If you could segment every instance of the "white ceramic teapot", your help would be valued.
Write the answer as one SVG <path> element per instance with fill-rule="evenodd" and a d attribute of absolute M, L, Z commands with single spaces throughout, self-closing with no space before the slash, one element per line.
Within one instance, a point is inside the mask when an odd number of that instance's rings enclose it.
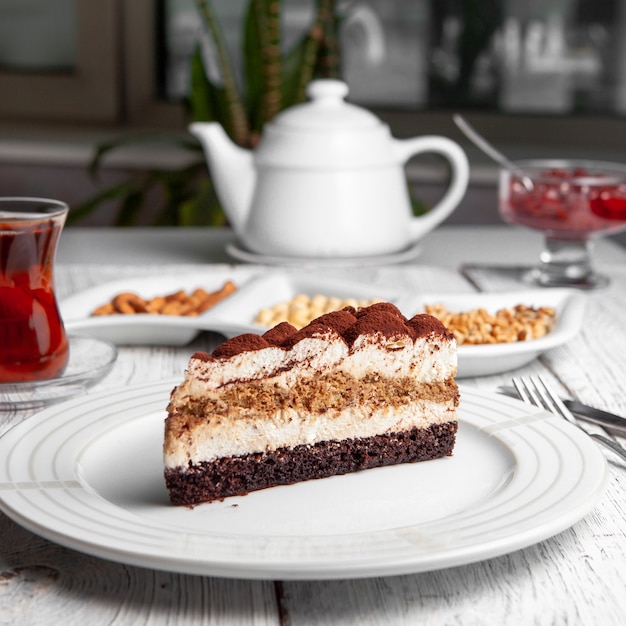
<path fill-rule="evenodd" d="M 469 164 L 463 151 L 453 140 L 438 136 L 425 136 L 404 140 L 393 139 L 387 126 L 369 111 L 345 102 L 349 87 L 341 81 L 326 79 L 311 82 L 307 91 L 310 101 L 285 110 L 268 123 L 256 151 L 242 149 L 232 142 L 218 123 L 192 123 L 189 129 L 202 143 L 219 199 L 231 225 L 246 248 L 258 254 L 290 257 L 335 258 L 381 255 L 402 251 L 429 232 L 455 209 L 465 193 L 469 177 Z M 449 159 L 452 174 L 450 185 L 440 202 L 423 216 L 413 217 L 404 169 L 409 157 L 424 152 L 437 152 Z"/>

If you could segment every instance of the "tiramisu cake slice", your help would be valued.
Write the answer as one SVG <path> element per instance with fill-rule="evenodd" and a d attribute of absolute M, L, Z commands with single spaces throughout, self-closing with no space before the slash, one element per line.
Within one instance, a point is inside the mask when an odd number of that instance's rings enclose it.
<path fill-rule="evenodd" d="M 453 335 L 434 317 L 419 314 L 408 321 L 393 304 L 381 303 L 357 310 L 350 308 L 321 316 L 299 331 L 285 322 L 261 335 L 246 334 L 230 339 L 209 354 L 197 353 L 191 357 L 183 382 L 172 391 L 165 426 L 164 455 L 166 484 L 173 504 L 192 505 L 275 486 L 388 465 L 433 459 L 452 454 L 457 428 L 458 389 L 454 379 L 457 370 L 456 345 Z"/>

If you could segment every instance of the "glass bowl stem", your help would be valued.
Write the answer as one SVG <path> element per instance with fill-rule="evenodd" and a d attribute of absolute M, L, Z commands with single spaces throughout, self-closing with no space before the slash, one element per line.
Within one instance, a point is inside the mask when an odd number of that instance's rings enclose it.
<path fill-rule="evenodd" d="M 576 287 L 586 289 L 592 289 L 608 285 L 609 280 L 605 277 L 597 274 L 593 268 L 591 255 L 593 243 L 593 239 L 562 239 L 548 234 L 544 241 L 544 248 L 540 256 L 540 262 L 538 267 L 530 272 L 527 278 L 528 282 L 546 287 Z"/>

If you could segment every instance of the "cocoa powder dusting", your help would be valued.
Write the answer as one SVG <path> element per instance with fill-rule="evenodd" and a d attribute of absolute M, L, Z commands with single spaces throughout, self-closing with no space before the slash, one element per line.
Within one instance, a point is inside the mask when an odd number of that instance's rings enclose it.
<path fill-rule="evenodd" d="M 337 333 L 329 326 L 327 324 L 319 323 L 317 319 L 296 332 L 285 340 L 281 345 L 281 347 L 287 350 L 292 348 L 296 344 L 304 339 L 316 336 L 322 336 L 330 334 L 335 334 L 341 336 Z"/>
<path fill-rule="evenodd" d="M 347 328 L 348 328 L 355 323 L 357 319 L 356 315 L 357 311 L 352 307 L 347 307 L 339 311 L 330 312 L 319 317 L 315 321 L 328 326 L 335 330 L 339 334 L 343 335 Z"/>
<path fill-rule="evenodd" d="M 432 333 L 447 339 L 454 338 L 437 318 L 426 314 L 418 314 L 408 321 L 396 306 L 387 302 L 374 304 L 357 310 L 351 307 L 322 315 L 300 330 L 296 330 L 291 324 L 284 322 L 267 331 L 261 336 L 253 334 L 243 334 L 228 340 L 216 348 L 211 355 L 215 358 L 228 358 L 243 352 L 259 350 L 273 346 L 287 350 L 304 338 L 330 333 L 339 335 L 351 346 L 358 336 L 380 334 L 387 338 L 402 336 L 409 336 L 414 340 Z M 193 358 L 208 360 L 212 357 L 204 353 L 197 353 Z"/>
<path fill-rule="evenodd" d="M 405 321 L 407 320 L 397 307 L 391 303 L 387 302 L 378 302 L 367 307 L 361 308 L 356 314 L 357 318 L 371 315 L 374 313 L 379 313 L 383 315 L 393 316 Z"/>
<path fill-rule="evenodd" d="M 414 334 L 411 329 L 406 323 L 406 319 L 395 306 L 388 303 L 379 303 L 360 310 L 358 316 L 357 322 L 346 330 L 344 336 L 349 345 L 353 344 L 360 335 L 369 335 L 380 334 L 387 338 L 409 335 L 412 339 Z"/>
<path fill-rule="evenodd" d="M 213 351 L 212 355 L 217 358 L 228 358 L 246 351 L 255 351 L 270 347 L 270 343 L 261 336 L 251 333 L 247 333 L 232 338 L 224 342 Z"/>
<path fill-rule="evenodd" d="M 449 340 L 453 340 L 454 336 L 443 324 L 441 321 L 433 316 L 426 314 L 417 314 L 406 323 L 413 329 L 416 338 L 426 336 L 432 333 L 442 336 Z"/>
<path fill-rule="evenodd" d="M 205 352 L 197 351 L 199 352 L 195 352 L 190 359 L 204 361 L 209 361 L 214 360 L 213 356 Z"/>
<path fill-rule="evenodd" d="M 280 347 L 288 338 L 297 332 L 297 329 L 291 324 L 287 322 L 282 322 L 265 332 L 262 336 L 269 344 Z"/>

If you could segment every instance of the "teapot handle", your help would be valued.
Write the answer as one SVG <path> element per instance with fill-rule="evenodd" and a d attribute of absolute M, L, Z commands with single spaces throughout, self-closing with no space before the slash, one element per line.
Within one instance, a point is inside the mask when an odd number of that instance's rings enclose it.
<path fill-rule="evenodd" d="M 411 240 L 415 241 L 433 229 L 454 211 L 462 199 L 467 189 L 469 181 L 469 163 L 464 151 L 456 142 L 445 137 L 432 135 L 426 135 L 420 137 L 402 140 L 394 140 L 394 146 L 397 156 L 402 163 L 406 163 L 411 157 L 423 152 L 435 152 L 447 158 L 451 167 L 451 180 L 448 188 L 441 200 L 424 215 L 412 219 L 411 226 Z"/>

